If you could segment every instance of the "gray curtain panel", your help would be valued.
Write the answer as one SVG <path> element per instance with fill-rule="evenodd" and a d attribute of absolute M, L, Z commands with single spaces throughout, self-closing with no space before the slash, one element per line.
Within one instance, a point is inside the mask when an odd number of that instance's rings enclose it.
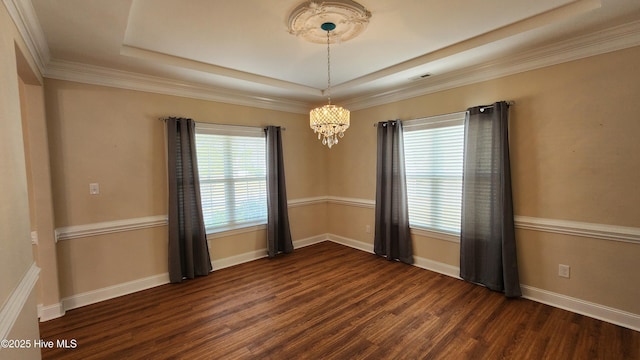
<path fill-rule="evenodd" d="M 196 154 L 195 133 L 195 123 L 192 119 L 176 118 L 166 119 L 168 155 L 169 209 L 168 225 L 169 229 L 169 273 L 171 282 L 177 283 L 186 278 L 192 278 L 209 274 L 212 270 L 202 210 Z"/>
<path fill-rule="evenodd" d="M 266 131 L 267 183 L 267 202 L 268 210 L 267 237 L 267 249 L 269 258 L 274 257 L 279 253 L 290 253 L 294 250 L 292 240 L 290 229 L 288 213 L 284 165 L 283 161 L 281 127 L 269 126 L 264 130 Z"/>
<path fill-rule="evenodd" d="M 403 140 L 401 121 L 378 122 L 377 131 L 377 164 L 376 187 L 375 224 L 374 251 L 377 255 L 383 256 L 390 260 L 397 260 L 409 264 L 413 264 L 412 246 L 409 225 Z"/>
<path fill-rule="evenodd" d="M 492 105 L 473 107 L 468 110 L 465 122 L 465 136 L 460 251 L 460 276 L 465 280 L 483 285 L 492 290 L 504 292 L 507 297 L 521 297 L 517 262 L 511 184 L 508 131 L 509 105 L 505 102 L 498 102 Z"/>

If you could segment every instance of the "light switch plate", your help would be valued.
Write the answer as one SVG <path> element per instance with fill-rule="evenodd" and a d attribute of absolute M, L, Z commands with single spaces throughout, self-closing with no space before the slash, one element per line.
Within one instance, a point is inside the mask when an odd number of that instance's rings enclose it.
<path fill-rule="evenodd" d="M 559 276 L 562 277 L 566 278 L 570 278 L 570 267 L 569 265 L 559 264 L 558 273 Z"/>

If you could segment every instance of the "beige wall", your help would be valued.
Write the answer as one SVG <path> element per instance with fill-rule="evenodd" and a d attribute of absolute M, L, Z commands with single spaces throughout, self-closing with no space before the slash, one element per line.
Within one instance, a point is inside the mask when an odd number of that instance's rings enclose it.
<path fill-rule="evenodd" d="M 41 357 L 40 349 L 36 348 L 33 344 L 35 339 L 40 339 L 39 335 L 39 329 L 37 319 L 35 319 L 36 299 L 36 295 L 34 291 L 28 298 L 8 336 L 5 338 L 15 340 L 29 340 L 30 342 L 31 348 L 19 348 L 21 349 L 9 348 L 0 350 L 0 358 L 4 360 L 15 360 L 40 359 Z"/>
<path fill-rule="evenodd" d="M 330 196 L 375 199 L 375 122 L 393 119 L 410 119 L 461 111 L 472 106 L 492 103 L 499 100 L 513 100 L 517 103 L 512 107 L 510 135 L 515 215 L 558 220 L 567 220 L 640 228 L 640 140 L 639 102 L 640 88 L 640 47 L 624 50 L 376 107 L 352 112 L 352 126 L 345 139 L 329 153 Z M 640 245 L 627 243 L 525 230 L 517 230 L 521 280 L 523 284 L 634 313 L 640 315 L 640 273 L 635 270 L 635 263 L 640 257 Z M 373 209 L 332 204 L 328 208 L 331 232 L 357 240 L 373 243 L 362 227 L 373 220 Z M 459 244 L 414 235 L 415 255 L 458 267 Z M 558 278 L 558 263 L 571 265 L 571 279 Z"/>
<path fill-rule="evenodd" d="M 0 132 L 0 167 L 5 175 L 0 177 L 0 208 L 0 238 L 2 249 L 0 253 L 0 264 L 4 280 L 0 283 L 0 303 L 7 299 L 31 264 L 32 260 L 30 242 L 29 202 L 28 198 L 25 159 L 20 108 L 19 85 L 14 44 L 14 30 L 12 21 L 8 16 L 4 7 L 0 7 L 0 22 L 2 26 L 1 50 L 0 77 L 3 84 L 0 88 L 0 122 L 3 128 Z"/>
<path fill-rule="evenodd" d="M 35 232 L 37 241 L 33 246 L 33 255 L 37 265 L 41 270 L 38 285 L 38 304 L 45 306 L 56 305 L 60 302 L 54 220 L 49 157 L 48 136 L 45 111 L 43 86 L 26 84 L 20 78 L 20 92 L 21 110 L 25 148 L 31 231 Z"/>
<path fill-rule="evenodd" d="M 167 214 L 164 125 L 159 117 L 170 116 L 189 117 L 201 122 L 258 126 L 279 125 L 284 127 L 283 144 L 288 197 L 292 200 L 326 195 L 328 190 L 325 178 L 326 151 L 314 138 L 304 115 L 170 96 L 46 79 L 45 83 L 56 228 Z M 166 227 L 59 241 L 58 246 L 62 298 L 166 272 Z M 265 230 L 211 239 L 212 260 L 217 260 L 266 248 Z M 310 205 L 291 208 L 291 230 L 295 241 L 324 233 L 326 205 Z M 89 183 L 100 183 L 100 195 L 89 195 Z"/>
<path fill-rule="evenodd" d="M 0 134 L 0 164 L 3 174 L 0 178 L 0 236 L 0 273 L 2 277 L 0 284 L 0 305 L 4 307 L 11 296 L 18 287 L 33 262 L 30 238 L 30 220 L 25 159 L 25 150 L 23 142 L 18 73 L 18 65 L 28 71 L 29 65 L 24 58 L 16 53 L 16 45 L 24 51 L 25 47 L 4 6 L 0 6 L 0 69 L 0 123 L 2 127 Z M 34 339 L 39 337 L 35 305 L 35 291 L 25 300 L 25 304 L 10 331 L 8 336 L 18 336 Z M 39 352 L 21 352 L 17 356 L 14 352 L 0 349 L 0 358 L 40 358 Z"/>
<path fill-rule="evenodd" d="M 511 146 L 515 212 L 520 216 L 640 228 L 639 193 L 635 184 L 640 183 L 639 141 L 634 140 L 640 130 L 635 114 L 639 112 L 640 74 L 635 62 L 640 56 L 638 47 L 353 112 L 352 125 L 342 142 L 330 150 L 320 146 L 308 127 L 306 115 L 289 113 L 48 79 L 45 84 L 56 228 L 167 214 L 163 125 L 157 118 L 170 115 L 189 117 L 205 122 L 261 126 L 269 124 L 286 126 L 287 130 L 283 135 L 289 200 L 325 196 L 373 200 L 375 192 L 375 122 L 391 119 L 410 119 L 461 111 L 469 107 L 505 99 L 517 101 L 511 112 Z M 640 283 L 633 261 L 640 256 L 639 246 L 635 244 L 517 229 L 518 249 L 522 284 L 634 313 L 640 315 L 640 288 L 628 285 Z M 57 245 L 62 298 L 166 272 L 166 232 L 164 227 L 59 241 Z M 372 206 L 341 205 L 331 202 L 289 208 L 294 241 L 329 233 L 368 244 L 373 243 L 374 213 Z M 216 261 L 264 249 L 265 230 L 211 238 L 212 259 Z M 458 267 L 458 243 L 414 234 L 415 256 Z M 571 280 L 557 277 L 558 263 L 571 265 Z M 88 183 L 100 182 L 101 195 L 89 196 Z"/>

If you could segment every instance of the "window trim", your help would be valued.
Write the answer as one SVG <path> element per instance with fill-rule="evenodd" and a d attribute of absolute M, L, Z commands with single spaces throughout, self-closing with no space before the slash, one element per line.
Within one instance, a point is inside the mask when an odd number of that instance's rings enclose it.
<path fill-rule="evenodd" d="M 238 125 L 229 125 L 208 123 L 196 122 L 196 133 L 206 134 L 213 135 L 236 136 L 256 137 L 260 137 L 267 138 L 263 127 L 244 126 Z"/>
<path fill-rule="evenodd" d="M 464 126 L 467 111 L 459 112 L 432 116 L 423 118 L 402 121 L 403 128 L 404 132 L 409 132 L 453 126 Z M 454 242 L 459 242 L 460 234 L 461 233 L 412 224 L 410 227 L 412 229 L 412 233 L 421 236 Z"/>
<path fill-rule="evenodd" d="M 410 231 L 412 235 L 417 235 L 423 237 L 451 242 L 458 243 L 460 242 L 460 234 L 455 234 L 450 232 L 446 232 L 433 229 L 416 226 L 410 226 Z"/>
<path fill-rule="evenodd" d="M 259 137 L 265 139 L 265 151 L 266 149 L 266 134 L 263 127 L 237 125 L 217 124 L 211 123 L 195 122 L 195 134 L 208 135 L 247 137 Z M 204 227 L 208 238 L 212 238 L 228 236 L 238 233 L 258 230 L 262 227 L 266 227 L 268 217 L 268 213 L 264 221 L 258 221 L 248 222 L 240 224 L 236 223 L 227 224 L 223 226 L 213 227 Z M 265 156 L 265 174 L 267 169 L 266 158 Z M 265 187 L 267 179 L 265 175 Z"/>
<path fill-rule="evenodd" d="M 403 128 L 405 132 L 414 131 L 444 127 L 459 125 L 463 125 L 466 117 L 466 111 L 462 112 L 459 112 L 428 117 L 410 120 L 402 121 Z"/>

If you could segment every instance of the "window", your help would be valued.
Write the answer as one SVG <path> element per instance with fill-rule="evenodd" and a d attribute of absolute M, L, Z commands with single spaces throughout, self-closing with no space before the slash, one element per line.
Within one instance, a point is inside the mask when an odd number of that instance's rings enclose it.
<path fill-rule="evenodd" d="M 464 134 L 464 124 L 465 112 L 403 122 L 406 175 L 408 200 L 409 220 L 411 227 L 458 235 L 460 233 Z"/>
<path fill-rule="evenodd" d="M 265 135 L 262 128 L 196 123 L 196 147 L 204 221 L 208 233 L 217 232 L 267 223 L 266 176 L 266 152 Z"/>

